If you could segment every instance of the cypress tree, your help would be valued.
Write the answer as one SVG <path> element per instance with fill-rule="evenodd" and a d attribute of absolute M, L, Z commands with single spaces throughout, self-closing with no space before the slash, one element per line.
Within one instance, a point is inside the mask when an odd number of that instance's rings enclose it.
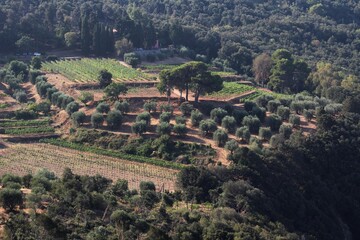
<path fill-rule="evenodd" d="M 82 18 L 81 25 L 81 47 L 84 54 L 88 54 L 90 52 L 91 40 L 91 34 L 90 34 L 88 18 L 87 14 Z"/>

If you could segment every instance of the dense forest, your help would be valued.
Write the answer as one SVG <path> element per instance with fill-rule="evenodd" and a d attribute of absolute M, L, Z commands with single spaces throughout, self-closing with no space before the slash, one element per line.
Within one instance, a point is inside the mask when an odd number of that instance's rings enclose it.
<path fill-rule="evenodd" d="M 66 46 L 75 47 L 81 43 L 87 52 L 91 46 L 95 54 L 111 52 L 111 40 L 106 40 L 111 34 L 111 29 L 116 29 L 115 40 L 126 38 L 137 48 L 152 48 L 158 39 L 162 47 L 170 45 L 183 46 L 189 49 L 188 56 L 195 57 L 197 53 L 226 68 L 235 69 L 238 73 L 251 75 L 251 64 L 254 57 L 264 52 L 270 53 L 280 48 L 286 48 L 293 54 L 306 60 L 314 69 L 316 62 L 323 61 L 331 63 L 341 70 L 359 75 L 359 66 L 360 34 L 359 30 L 360 16 L 360 3 L 356 1 L 305 0 L 289 1 L 250 1 L 246 0 L 226 1 L 211 0 L 195 1 L 117 1 L 113 0 L 103 1 L 40 1 L 36 0 L 30 1 L 20 0 L 12 1 L 0 0 L 0 52 L 17 50 L 21 52 L 35 50 L 39 51 Z M 110 44 L 103 52 L 96 46 L 100 39 Z"/>

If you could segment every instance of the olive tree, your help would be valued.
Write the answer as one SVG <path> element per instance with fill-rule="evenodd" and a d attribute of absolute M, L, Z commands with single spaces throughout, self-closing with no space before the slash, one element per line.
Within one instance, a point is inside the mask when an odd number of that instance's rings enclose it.
<path fill-rule="evenodd" d="M 91 117 L 91 123 L 93 128 L 98 128 L 103 124 L 104 120 L 104 119 L 103 115 L 97 112 L 96 112 L 92 114 Z"/>
<path fill-rule="evenodd" d="M 206 136 L 211 133 L 217 130 L 217 125 L 215 121 L 210 119 L 206 120 L 202 120 L 199 125 L 200 133 L 204 136 Z"/>
<path fill-rule="evenodd" d="M 244 126 L 242 127 L 241 127 L 237 129 L 235 134 L 237 138 L 248 143 L 250 140 L 251 134 L 248 127 Z"/>
<path fill-rule="evenodd" d="M 236 129 L 237 122 L 236 121 L 234 117 L 230 116 L 226 116 L 222 119 L 222 123 L 221 126 L 226 129 L 228 133 L 233 133 Z"/>
<path fill-rule="evenodd" d="M 228 135 L 224 130 L 220 129 L 219 129 L 215 131 L 213 135 L 213 140 L 217 142 L 218 147 L 223 147 L 227 141 L 228 139 Z"/>
<path fill-rule="evenodd" d="M 120 111 L 116 110 L 114 110 L 109 112 L 106 118 L 107 125 L 111 128 L 116 128 L 121 126 L 123 117 Z"/>
<path fill-rule="evenodd" d="M 203 119 L 203 115 L 200 111 L 196 110 L 193 110 L 191 113 L 191 122 L 192 126 L 197 127 L 198 127 L 200 123 Z"/>

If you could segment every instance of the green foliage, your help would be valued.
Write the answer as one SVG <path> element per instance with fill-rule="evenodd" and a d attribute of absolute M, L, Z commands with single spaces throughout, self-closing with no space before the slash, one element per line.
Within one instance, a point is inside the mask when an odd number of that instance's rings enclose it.
<path fill-rule="evenodd" d="M 119 101 L 115 102 L 114 108 L 119 111 L 123 114 L 125 114 L 129 112 L 130 110 L 130 105 L 128 101 L 124 100 L 120 102 Z"/>
<path fill-rule="evenodd" d="M 183 115 L 185 116 L 189 116 L 193 110 L 193 108 L 194 110 L 193 105 L 188 102 L 183 102 L 180 106 L 179 108 Z"/>
<path fill-rule="evenodd" d="M 147 131 L 147 129 L 148 125 L 146 121 L 142 120 L 138 121 L 136 121 L 132 126 L 131 128 L 133 133 L 139 135 L 141 135 Z"/>
<path fill-rule="evenodd" d="M 280 105 L 282 106 L 278 106 L 277 111 L 277 115 L 279 115 L 282 119 L 284 121 L 289 119 L 290 113 L 290 109 L 287 107 Z"/>
<path fill-rule="evenodd" d="M 174 109 L 172 105 L 168 104 L 161 104 L 159 108 L 160 112 L 160 113 L 167 112 L 171 112 L 169 113 L 173 114 Z"/>
<path fill-rule="evenodd" d="M 76 111 L 71 114 L 71 118 L 74 124 L 74 125 L 79 126 L 83 124 L 86 118 L 86 116 L 84 112 L 80 111 Z"/>
<path fill-rule="evenodd" d="M 116 110 L 115 110 L 108 112 L 106 119 L 107 125 L 111 128 L 113 129 L 118 128 L 121 126 L 123 119 L 123 117 L 120 111 Z"/>
<path fill-rule="evenodd" d="M 106 86 L 104 90 L 105 96 L 110 99 L 113 100 L 117 100 L 119 99 L 119 95 L 121 94 L 125 95 L 127 93 L 128 89 L 125 84 L 121 83 L 111 83 L 111 84 Z"/>
<path fill-rule="evenodd" d="M 110 106 L 109 104 L 105 102 L 102 102 L 98 104 L 96 108 L 96 111 L 100 113 L 108 113 L 110 110 Z"/>
<path fill-rule="evenodd" d="M 77 102 L 73 101 L 74 102 L 70 102 L 66 107 L 66 112 L 70 115 L 75 112 L 79 110 L 79 104 Z"/>
<path fill-rule="evenodd" d="M 104 88 L 108 86 L 112 83 L 112 74 L 108 71 L 104 69 L 100 71 L 98 75 L 98 81 L 101 88 Z"/>
<path fill-rule="evenodd" d="M 271 138 L 272 137 L 272 133 L 270 128 L 260 127 L 259 132 L 259 137 L 264 140 L 269 141 Z"/>
<path fill-rule="evenodd" d="M 45 101 L 40 103 L 36 106 L 36 110 L 37 112 L 41 112 L 45 115 L 48 115 L 50 113 L 51 109 L 51 104 L 49 102 Z"/>
<path fill-rule="evenodd" d="M 154 101 L 149 101 L 145 103 L 143 107 L 145 111 L 148 111 L 149 113 L 153 112 L 154 114 L 157 110 L 157 103 Z"/>
<path fill-rule="evenodd" d="M 93 94 L 89 92 L 82 92 L 78 99 L 80 100 L 78 101 L 80 101 L 86 105 L 88 103 L 92 101 L 94 101 L 94 94 Z"/>
<path fill-rule="evenodd" d="M 37 57 L 33 57 L 31 61 L 31 64 L 34 69 L 41 69 L 42 63 L 42 59 L 40 57 L 36 56 Z"/>
<path fill-rule="evenodd" d="M 156 132 L 160 135 L 170 135 L 171 131 L 172 131 L 172 129 L 171 125 L 167 122 L 161 122 L 158 126 L 157 124 Z"/>
<path fill-rule="evenodd" d="M 276 113 L 277 111 L 277 109 L 281 104 L 279 100 L 270 100 L 269 102 L 268 100 L 267 106 L 267 110 L 272 113 Z"/>
<path fill-rule="evenodd" d="M 176 124 L 184 124 L 185 126 L 186 122 L 186 119 L 187 121 L 186 117 L 182 116 L 178 116 L 175 118 Z"/>
<path fill-rule="evenodd" d="M 267 126 L 269 126 L 271 130 L 271 131 L 275 132 L 279 131 L 279 129 L 282 124 L 282 119 L 279 115 L 273 114 L 272 114 L 266 118 L 266 122 Z"/>
<path fill-rule="evenodd" d="M 235 132 L 237 123 L 234 117 L 229 116 L 225 116 L 222 120 L 221 126 L 229 133 L 231 133 Z"/>
<path fill-rule="evenodd" d="M 289 118 L 289 123 L 290 123 L 295 127 L 301 126 L 299 125 L 301 124 L 300 117 L 298 115 L 292 114 L 291 114 Z"/>
<path fill-rule="evenodd" d="M 212 110 L 210 114 L 211 119 L 215 121 L 216 123 L 221 124 L 223 118 L 228 114 L 227 111 L 221 108 L 216 108 Z"/>
<path fill-rule="evenodd" d="M 33 134 L 39 134 L 54 133 L 54 128 L 49 126 L 40 126 L 38 127 L 34 127 L 28 128 L 30 127 L 11 128 L 5 129 L 5 134 L 14 135 Z"/>
<path fill-rule="evenodd" d="M 140 113 L 136 118 L 136 120 L 137 122 L 144 121 L 146 122 L 147 126 L 149 126 L 151 121 L 151 117 L 150 113 L 146 112 L 142 112 L 144 113 Z"/>
<path fill-rule="evenodd" d="M 173 131 L 173 132 L 179 136 L 185 136 L 187 132 L 187 129 L 185 124 L 176 124 L 175 126 L 174 124 Z"/>
<path fill-rule="evenodd" d="M 249 113 L 247 111 L 243 110 L 234 110 L 233 113 L 234 114 L 232 114 L 236 121 L 239 126 L 241 124 L 244 117 L 249 115 Z"/>
<path fill-rule="evenodd" d="M 16 208 L 15 207 L 23 204 L 23 199 L 21 191 L 16 189 L 11 189 L 5 188 L 1 190 L 0 191 L 0 203 L 1 203 L 3 208 L 7 210 L 12 211 Z"/>
<path fill-rule="evenodd" d="M 288 139 L 292 133 L 292 126 L 288 124 L 282 124 L 279 129 L 279 133 L 286 139 Z"/>
<path fill-rule="evenodd" d="M 103 124 L 104 120 L 104 118 L 102 114 L 97 112 L 96 112 L 92 114 L 91 117 L 91 123 L 93 128 L 98 128 Z"/>
<path fill-rule="evenodd" d="M 171 112 L 164 112 L 160 115 L 159 119 L 161 123 L 164 122 L 165 122 L 169 123 L 171 119 L 172 116 Z"/>
<path fill-rule="evenodd" d="M 197 110 L 193 110 L 191 113 L 191 122 L 192 126 L 197 127 L 198 127 L 200 123 L 203 119 L 203 114 L 199 111 Z"/>
<path fill-rule="evenodd" d="M 15 118 L 18 119 L 26 120 L 33 119 L 37 118 L 37 114 L 34 111 L 25 109 L 20 109 L 22 110 L 17 110 L 15 113 Z"/>
<path fill-rule="evenodd" d="M 248 143 L 250 140 L 251 134 L 248 127 L 244 126 L 245 127 L 241 127 L 237 129 L 235 134 L 237 138 L 238 138 Z"/>
<path fill-rule="evenodd" d="M 208 94 L 208 96 L 215 97 L 220 97 L 218 98 L 224 97 L 228 97 L 237 96 L 249 91 L 255 90 L 255 88 L 254 87 L 243 84 L 241 84 L 234 82 L 224 82 L 224 87 L 219 91 L 214 92 L 210 94 Z"/>
<path fill-rule="evenodd" d="M 260 120 L 256 117 L 252 116 L 245 116 L 242 122 L 242 125 L 246 126 L 252 134 L 257 134 L 261 125 L 261 124 Z"/>
<path fill-rule="evenodd" d="M 232 155 L 233 153 L 239 146 L 238 142 L 237 141 L 232 139 L 232 140 L 226 142 L 225 147 L 226 150 L 227 148 L 228 152 L 229 150 Z"/>
<path fill-rule="evenodd" d="M 126 63 L 130 65 L 134 68 L 136 68 L 140 63 L 141 65 L 141 60 L 140 56 L 134 53 L 128 53 L 124 54 L 124 59 Z"/>
<path fill-rule="evenodd" d="M 215 121 L 210 119 L 206 120 L 204 120 L 200 121 L 199 127 L 200 133 L 204 136 L 206 136 L 213 132 L 217 130 L 217 125 Z"/>

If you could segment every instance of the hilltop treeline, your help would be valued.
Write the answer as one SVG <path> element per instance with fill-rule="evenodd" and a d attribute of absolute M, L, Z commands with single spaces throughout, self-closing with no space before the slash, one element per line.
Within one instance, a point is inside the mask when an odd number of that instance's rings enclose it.
<path fill-rule="evenodd" d="M 65 46 L 75 47 L 84 44 L 83 48 L 90 48 L 96 54 L 104 53 L 98 45 L 99 39 L 107 39 L 111 34 L 109 29 L 116 29 L 115 40 L 126 38 L 135 47 L 152 48 L 158 39 L 162 46 L 174 45 L 186 47 L 182 51 L 194 59 L 197 54 L 228 68 L 234 69 L 239 73 L 251 75 L 252 58 L 264 52 L 271 52 L 284 47 L 295 55 L 303 58 L 314 65 L 319 60 L 328 61 L 337 66 L 346 68 L 349 72 L 359 74 L 359 66 L 360 34 L 359 30 L 360 16 L 360 2 L 348 0 L 344 1 L 317 0 L 311 1 L 259 1 L 238 0 L 225 2 L 220 0 L 184 1 L 117 1 L 113 0 L 105 1 L 94 0 L 90 1 L 28 1 L 22 0 L 10 1 L 0 0 L 0 52 L 17 50 L 22 51 L 41 50 Z M 103 51 L 108 52 L 113 48 L 109 46 Z M 84 21 L 88 26 L 84 33 Z M 98 33 L 103 31 L 102 38 Z"/>

